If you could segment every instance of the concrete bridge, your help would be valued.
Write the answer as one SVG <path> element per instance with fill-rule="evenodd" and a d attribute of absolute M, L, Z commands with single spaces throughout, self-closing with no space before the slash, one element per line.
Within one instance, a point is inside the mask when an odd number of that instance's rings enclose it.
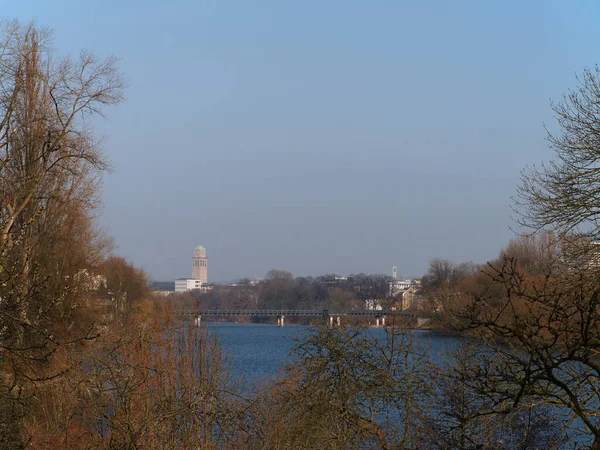
<path fill-rule="evenodd" d="M 284 326 L 284 321 L 285 317 L 320 317 L 324 319 L 326 324 L 332 325 L 340 325 L 342 316 L 369 317 L 375 317 L 377 326 L 385 326 L 385 316 L 397 316 L 417 319 L 419 322 L 427 318 L 426 314 L 415 312 L 408 312 L 389 309 L 379 310 L 319 310 L 275 309 L 232 309 L 220 310 L 214 309 L 201 311 L 195 310 L 182 310 L 181 315 L 194 320 L 197 325 L 201 324 L 202 317 L 233 317 L 237 316 L 256 317 L 277 317 L 278 326 Z"/>

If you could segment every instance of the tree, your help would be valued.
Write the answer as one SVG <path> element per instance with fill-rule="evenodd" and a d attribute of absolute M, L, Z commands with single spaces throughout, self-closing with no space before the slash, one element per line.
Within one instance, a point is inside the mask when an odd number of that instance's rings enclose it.
<path fill-rule="evenodd" d="M 100 62 L 89 52 L 82 52 L 77 60 L 56 57 L 53 47 L 50 32 L 31 24 L 24 26 L 13 20 L 0 25 L 0 366 L 2 373 L 0 380 L 0 410 L 10 416 L 0 418 L 1 426 L 8 426 L 24 414 L 24 399 L 32 395 L 31 389 L 37 384 L 58 375 L 60 371 L 48 372 L 46 363 L 60 346 L 91 336 L 89 332 L 69 337 L 57 329 L 69 329 L 69 313 L 78 306 L 74 301 L 79 285 L 76 275 L 90 266 L 101 251 L 99 236 L 93 224 L 93 210 L 96 201 L 98 174 L 108 167 L 91 129 L 91 120 L 102 113 L 103 107 L 121 102 L 123 85 L 112 58 Z M 23 437 L 0 428 L 0 437 L 16 441 L 4 445 L 13 445 Z"/>
<path fill-rule="evenodd" d="M 477 273 L 477 266 L 470 262 L 460 264 L 456 264 L 451 261 L 436 258 L 430 261 L 428 271 L 422 278 L 419 292 L 426 300 L 423 308 L 436 319 L 438 326 L 444 327 L 453 322 L 453 317 L 452 313 L 456 308 L 460 307 L 461 302 L 460 289 L 458 289 L 459 283 L 473 276 Z"/>
<path fill-rule="evenodd" d="M 566 448 L 567 434 L 561 422 L 558 409 L 541 404 L 522 404 L 508 412 L 490 412 L 491 406 L 489 397 L 472 388 L 472 381 L 466 378 L 471 375 L 469 367 L 477 363 L 477 355 L 480 350 L 479 343 L 463 341 L 460 345 L 444 353 L 443 359 L 430 367 L 431 378 L 435 380 L 436 389 L 429 407 L 426 420 L 426 432 L 422 434 L 421 443 L 428 449 L 448 450 L 459 449 L 463 450 L 492 449 L 496 450 L 531 449 L 541 449 L 556 450 Z"/>
<path fill-rule="evenodd" d="M 477 267 L 472 263 L 468 263 L 456 264 L 448 260 L 435 258 L 430 261 L 428 271 L 422 278 L 422 288 L 427 291 L 433 291 L 450 286 L 455 286 L 463 279 L 475 273 Z"/>
<path fill-rule="evenodd" d="M 362 300 L 374 298 L 385 298 L 389 291 L 389 283 L 391 280 L 390 276 L 378 274 L 369 275 L 362 273 L 358 274 L 352 274 L 348 276 L 348 282 L 358 294 L 360 299 Z"/>
<path fill-rule="evenodd" d="M 560 250 L 558 246 L 558 241 L 554 238 L 554 234 L 542 230 L 540 233 L 528 235 L 522 235 L 510 240 L 509 244 L 500 252 L 500 256 L 497 262 L 501 264 L 505 259 L 514 259 L 517 264 L 526 272 L 532 274 L 543 274 L 554 261 L 560 257 Z"/>
<path fill-rule="evenodd" d="M 259 296 L 264 308 L 269 309 L 284 309 L 291 306 L 290 302 L 294 285 L 294 279 L 292 274 L 286 271 L 273 269 L 268 272 L 264 281 L 259 284 Z"/>
<path fill-rule="evenodd" d="M 313 284 L 313 279 L 304 277 L 299 277 L 295 279 L 293 290 L 294 304 L 294 308 L 301 309 L 315 309 L 315 294 Z"/>
<path fill-rule="evenodd" d="M 600 423 L 597 411 L 600 400 L 600 368 L 597 361 L 600 343 L 599 271 L 597 241 L 600 235 L 600 72 L 597 68 L 584 70 L 576 89 L 568 91 L 559 102 L 551 105 L 558 123 L 558 130 L 546 134 L 555 159 L 545 165 L 524 170 L 515 205 L 518 222 L 536 232 L 546 229 L 553 233 L 542 247 L 531 241 L 522 241 L 497 262 L 490 265 L 487 272 L 494 284 L 502 289 L 504 295 L 492 297 L 484 291 L 473 294 L 472 302 L 462 315 L 468 322 L 468 328 L 475 331 L 486 340 L 487 350 L 480 353 L 466 380 L 481 393 L 488 395 L 494 410 L 508 410 L 528 401 L 557 405 L 565 409 L 591 439 L 593 449 L 600 449 Z M 540 248 L 545 252 L 549 257 L 540 257 Z"/>
<path fill-rule="evenodd" d="M 115 321 L 120 324 L 127 316 L 130 312 L 134 302 L 148 297 L 150 293 L 149 283 L 147 275 L 140 269 L 135 268 L 124 259 L 119 257 L 113 256 L 104 261 L 99 270 L 101 274 L 105 279 L 105 297 L 112 303 Z"/>
<path fill-rule="evenodd" d="M 522 404 L 544 404 L 558 406 L 569 412 L 570 417 L 593 441 L 592 449 L 600 449 L 600 418 L 597 413 L 600 400 L 600 368 L 597 359 L 600 349 L 600 309 L 598 289 L 598 274 L 587 267 L 565 267 L 559 263 L 548 267 L 545 275 L 526 274 L 513 259 L 506 259 L 500 267 L 490 266 L 488 273 L 496 285 L 503 287 L 504 295 L 500 298 L 487 292 L 473 293 L 471 304 L 458 313 L 466 325 L 465 329 L 475 331 L 486 343 L 471 358 L 473 362 L 463 380 L 468 386 L 489 399 L 489 411 L 507 413 Z"/>
<path fill-rule="evenodd" d="M 258 430 L 251 438 L 255 448 L 312 449 L 381 448 L 414 448 L 418 441 L 417 432 L 422 417 L 424 394 L 430 388 L 425 373 L 426 355 L 413 346 L 410 333 L 396 328 L 387 329 L 383 339 L 373 337 L 367 329 L 352 327 L 320 327 L 314 329 L 294 350 L 296 361 L 287 368 L 287 377 L 276 387 L 267 393 L 268 397 L 258 401 L 265 409 L 259 410 L 253 428 Z"/>
<path fill-rule="evenodd" d="M 555 160 L 536 168 L 526 169 L 522 174 L 522 182 L 518 190 L 515 208 L 519 223 L 534 230 L 539 230 L 547 227 L 555 231 L 559 239 L 572 233 L 589 235 L 594 241 L 600 238 L 600 73 L 597 65 L 594 69 L 585 69 L 578 79 L 578 85 L 576 89 L 568 91 L 560 102 L 551 105 L 558 124 L 558 132 L 547 131 L 548 142 L 555 155 Z"/>
<path fill-rule="evenodd" d="M 81 365 L 64 381 L 58 385 L 43 387 L 44 396 L 29 425 L 33 439 L 31 445 L 36 448 L 96 448 L 141 449 L 224 448 L 236 431 L 241 419 L 243 401 L 237 389 L 237 384 L 230 371 L 230 365 L 216 338 L 204 328 L 186 326 L 180 322 L 168 326 L 132 327 L 126 331 L 119 329 L 117 334 L 104 335 L 92 343 L 85 366 Z"/>
<path fill-rule="evenodd" d="M 328 309 L 333 310 L 358 309 L 364 308 L 364 302 L 360 302 L 355 296 L 354 292 L 338 287 L 334 287 L 329 294 L 329 300 L 327 306 Z"/>

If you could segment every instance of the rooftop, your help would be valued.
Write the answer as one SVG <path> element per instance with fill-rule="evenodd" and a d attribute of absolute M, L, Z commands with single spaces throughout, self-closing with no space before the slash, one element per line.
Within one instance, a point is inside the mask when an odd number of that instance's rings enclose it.
<path fill-rule="evenodd" d="M 195 247 L 195 250 L 205 250 L 205 248 L 203 246 L 199 245 Z"/>

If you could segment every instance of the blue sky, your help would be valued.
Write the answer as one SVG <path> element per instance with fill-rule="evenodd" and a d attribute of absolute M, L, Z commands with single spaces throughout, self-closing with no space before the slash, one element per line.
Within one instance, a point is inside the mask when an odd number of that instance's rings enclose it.
<path fill-rule="evenodd" d="M 128 83 L 127 100 L 96 126 L 106 137 L 105 150 L 116 170 L 105 177 L 101 222 L 115 239 L 118 253 L 147 270 L 156 281 L 190 276 L 192 248 L 200 243 L 208 249 L 210 281 L 219 281 L 264 274 L 271 268 L 287 269 L 296 275 L 363 272 L 389 273 L 395 264 L 401 274 L 420 276 L 432 257 L 481 262 L 493 258 L 512 235 L 511 201 L 522 167 L 550 159 L 543 125 L 554 126 L 549 103 L 575 84 L 575 74 L 599 61 L 600 5 L 593 1 L 282 1 L 120 1 L 30 0 L 2 2 L 2 15 L 54 28 L 56 46 L 61 52 L 75 54 L 83 47 L 103 56 L 115 55 Z"/>

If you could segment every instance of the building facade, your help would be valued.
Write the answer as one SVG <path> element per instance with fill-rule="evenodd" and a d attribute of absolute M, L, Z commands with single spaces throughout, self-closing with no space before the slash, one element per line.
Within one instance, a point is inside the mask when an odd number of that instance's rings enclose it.
<path fill-rule="evenodd" d="M 420 280 L 413 279 L 397 280 L 397 267 L 393 265 L 392 272 L 392 278 L 389 284 L 389 288 L 388 297 L 396 299 L 396 300 L 392 309 L 408 310 L 414 307 L 414 301 L 420 285 Z"/>
<path fill-rule="evenodd" d="M 205 292 L 213 288 L 206 283 L 204 283 L 200 280 L 189 278 L 184 278 L 175 280 L 175 292 L 183 292 L 191 290 L 197 289 L 201 290 Z"/>
<path fill-rule="evenodd" d="M 208 262 L 206 254 L 206 250 L 203 246 L 199 245 L 194 249 L 192 261 L 192 279 L 200 281 L 200 284 L 204 284 L 208 283 Z"/>

